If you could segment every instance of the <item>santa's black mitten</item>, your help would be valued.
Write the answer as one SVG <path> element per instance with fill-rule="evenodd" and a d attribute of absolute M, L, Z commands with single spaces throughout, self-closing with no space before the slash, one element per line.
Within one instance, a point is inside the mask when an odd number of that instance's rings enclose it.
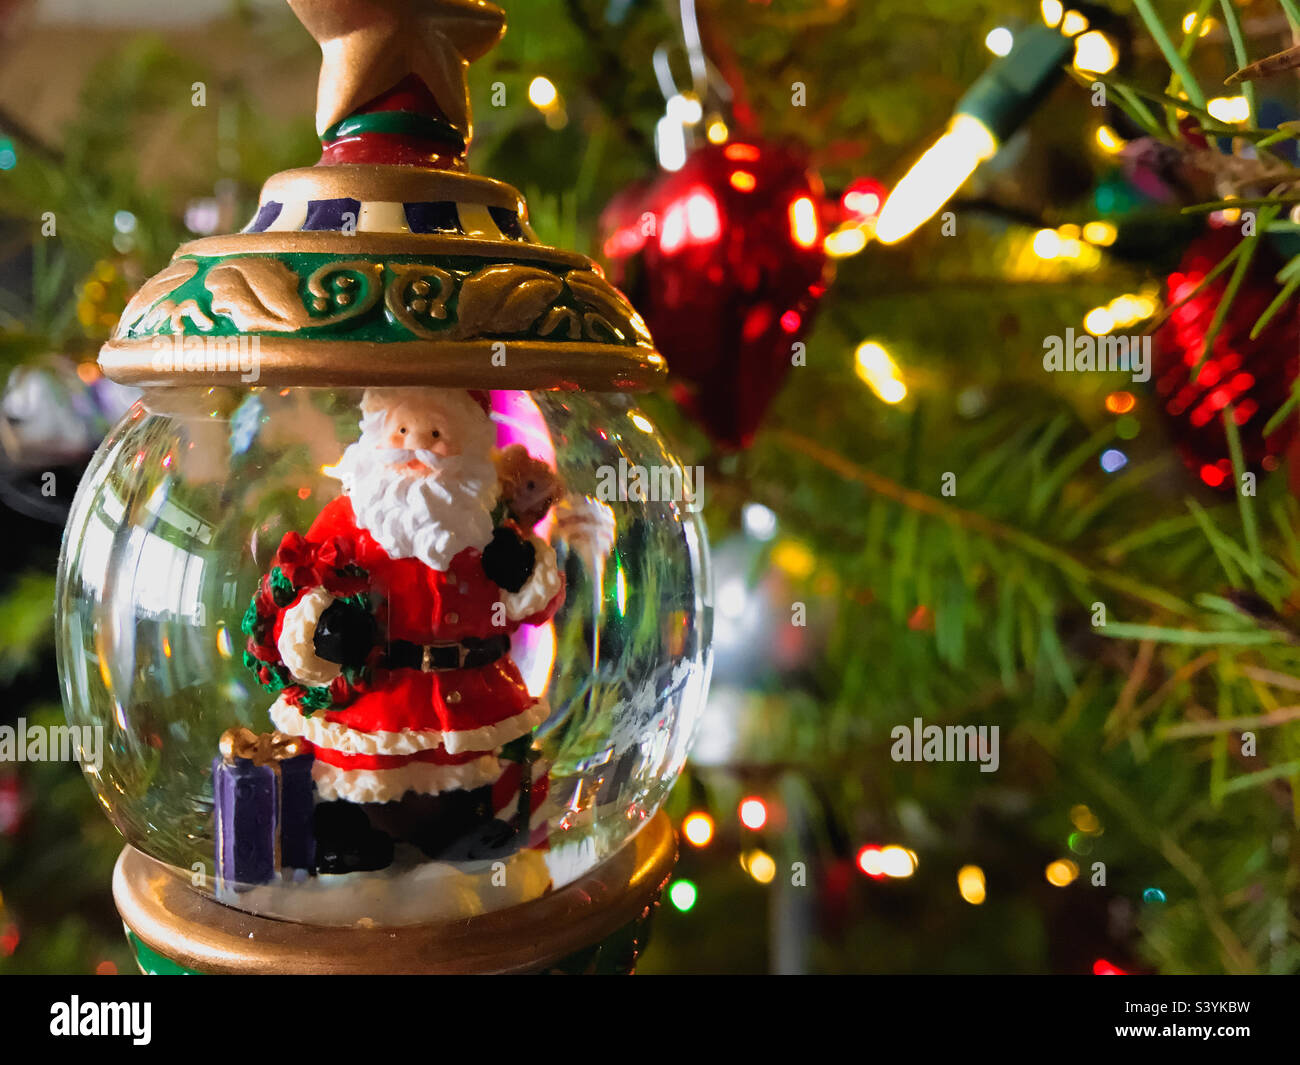
<path fill-rule="evenodd" d="M 314 652 L 321 659 L 341 665 L 356 668 L 364 665 L 377 639 L 377 626 L 369 611 L 354 603 L 336 600 L 320 615 L 313 639 Z"/>
<path fill-rule="evenodd" d="M 482 565 L 484 572 L 492 582 L 511 594 L 518 592 L 532 575 L 536 560 L 536 551 L 534 545 L 520 537 L 514 530 L 504 526 L 496 528 L 491 542 L 482 550 Z"/>

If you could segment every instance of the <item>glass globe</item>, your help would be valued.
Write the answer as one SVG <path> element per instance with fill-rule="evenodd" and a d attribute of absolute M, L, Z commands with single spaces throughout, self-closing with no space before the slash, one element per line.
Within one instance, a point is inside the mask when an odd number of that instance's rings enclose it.
<path fill-rule="evenodd" d="M 197 890 L 252 913 L 321 924 L 401 925 L 472 915 L 524 902 L 572 882 L 623 846 L 657 810 L 683 765 L 708 686 L 711 609 L 699 489 L 632 398 L 612 393 L 194 386 L 150 389 L 101 444 L 79 489 L 66 530 L 57 597 L 60 672 L 70 724 L 100 729 L 100 761 L 82 766 L 102 806 L 131 844 L 171 867 Z"/>

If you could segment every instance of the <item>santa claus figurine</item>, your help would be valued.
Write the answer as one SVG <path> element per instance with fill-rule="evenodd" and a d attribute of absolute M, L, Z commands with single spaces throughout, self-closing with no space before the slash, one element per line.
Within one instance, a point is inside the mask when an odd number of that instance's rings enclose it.
<path fill-rule="evenodd" d="M 530 764 L 531 732 L 548 717 L 549 707 L 530 693 L 511 654 L 511 635 L 519 626 L 545 624 L 562 604 L 566 586 L 552 546 L 531 530 L 563 495 L 551 468 L 513 449 L 497 454 L 488 395 L 458 389 L 368 389 L 362 400 L 361 436 L 335 469 L 344 493 L 324 508 L 305 536 L 286 536 L 244 622 L 250 637 L 246 661 L 278 698 L 269 713 L 278 731 L 301 738 L 314 755 L 316 869 L 325 874 L 383 869 L 394 861 L 394 844 L 412 845 L 430 859 L 491 859 L 544 840 L 545 828 L 530 835 L 530 816 L 544 799 L 547 779 Z"/>

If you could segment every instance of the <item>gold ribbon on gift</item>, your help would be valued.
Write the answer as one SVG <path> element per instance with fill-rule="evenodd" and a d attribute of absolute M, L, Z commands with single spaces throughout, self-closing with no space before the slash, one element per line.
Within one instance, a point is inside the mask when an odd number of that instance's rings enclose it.
<path fill-rule="evenodd" d="M 301 739 L 277 731 L 259 734 L 246 727 L 237 727 L 226 730 L 220 738 L 219 749 L 226 765 L 233 765 L 236 759 L 249 759 L 257 766 L 270 766 L 278 771 L 280 763 L 304 753 L 305 749 Z"/>

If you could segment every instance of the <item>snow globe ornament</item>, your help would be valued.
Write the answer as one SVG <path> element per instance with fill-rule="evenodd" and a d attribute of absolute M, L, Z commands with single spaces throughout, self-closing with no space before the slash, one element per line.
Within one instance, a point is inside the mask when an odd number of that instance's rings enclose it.
<path fill-rule="evenodd" d="M 102 757 L 82 765 L 102 805 L 127 839 L 113 891 L 143 970 L 203 972 L 466 972 L 630 969 L 676 849 L 660 805 L 683 764 L 708 685 L 711 606 L 696 486 L 635 400 L 666 371 L 639 314 L 586 257 L 539 243 L 516 190 L 468 172 L 467 66 L 500 39 L 505 16 L 483 0 L 289 0 L 324 52 L 318 114 L 322 161 L 272 177 L 243 232 L 192 241 L 132 299 L 99 360 L 108 377 L 144 391 L 92 459 L 67 526 L 58 591 L 61 674 L 69 723 L 102 732 Z"/>

